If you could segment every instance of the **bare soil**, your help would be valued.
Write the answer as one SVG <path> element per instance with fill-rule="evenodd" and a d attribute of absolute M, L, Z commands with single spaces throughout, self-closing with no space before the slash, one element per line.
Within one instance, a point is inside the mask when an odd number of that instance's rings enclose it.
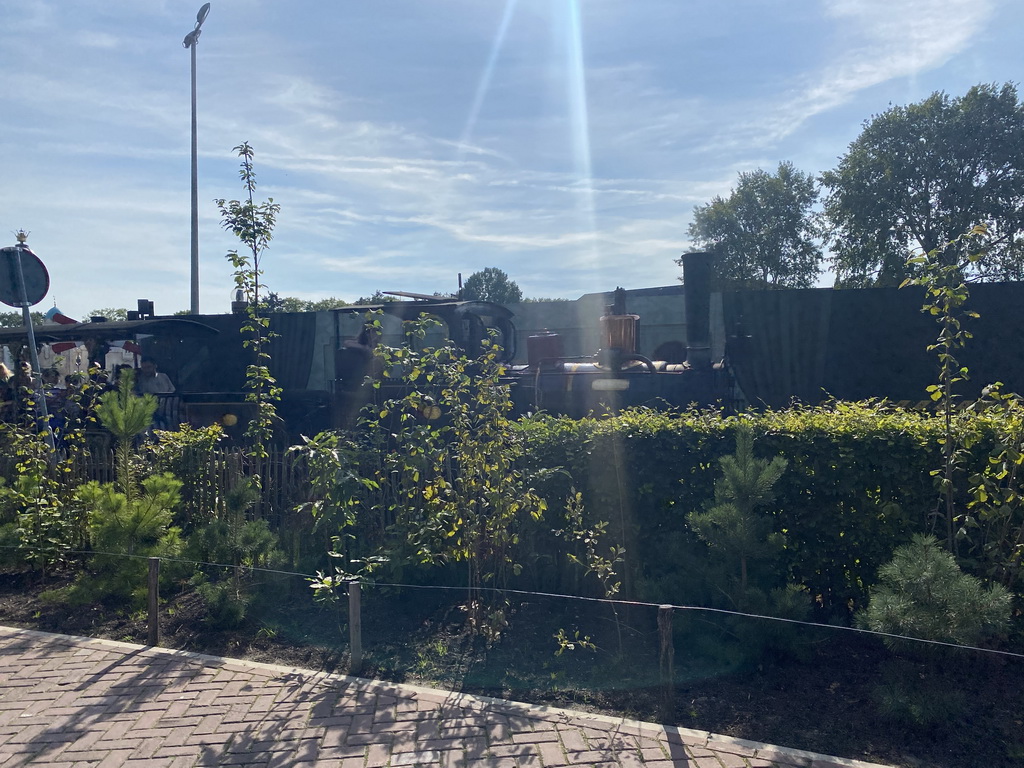
<path fill-rule="evenodd" d="M 489 641 L 466 631 L 466 613 L 450 606 L 459 593 L 439 597 L 422 591 L 377 589 L 364 592 L 365 676 L 654 721 L 843 757 L 917 768 L 994 768 L 1024 765 L 1024 661 L 967 653 L 933 659 L 899 660 L 876 641 L 846 632 L 818 630 L 802 633 L 792 654 L 762 653 L 755 661 L 729 655 L 722 629 L 677 613 L 673 662 L 675 686 L 661 685 L 659 638 L 654 613 L 635 608 L 617 617 L 600 611 L 569 614 L 563 603 L 524 602 L 505 609 L 506 626 Z M 339 673 L 349 672 L 347 628 L 343 607 L 313 603 L 308 585 L 296 579 L 273 588 L 236 629 L 211 627 L 203 599 L 187 589 L 162 607 L 161 644 L 165 647 Z M 68 576 L 41 577 L 21 570 L 0 571 L 0 624 L 145 644 L 147 617 L 102 605 L 71 606 L 47 597 L 47 592 L 68 584 Z M 598 648 L 558 651 L 553 635 L 561 628 L 573 639 L 577 627 L 582 638 L 589 636 Z M 893 701 L 894 679 L 919 691 L 911 706 L 883 712 L 885 700 Z"/>

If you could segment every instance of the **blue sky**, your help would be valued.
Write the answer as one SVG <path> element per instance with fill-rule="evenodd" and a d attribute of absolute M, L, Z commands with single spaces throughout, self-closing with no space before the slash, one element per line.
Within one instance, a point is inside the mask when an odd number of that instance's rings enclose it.
<path fill-rule="evenodd" d="M 673 284 L 694 207 L 730 190 L 739 171 L 772 170 L 784 159 L 813 174 L 832 168 L 870 115 L 944 90 L 957 96 L 978 82 L 1019 82 L 1022 73 L 1024 4 L 1007 0 L 775 0 L 341 0 L 329 1 L 213 0 L 198 48 L 201 311 L 227 312 L 232 282 L 225 252 L 237 245 L 220 227 L 214 199 L 241 197 L 234 146 L 248 140 L 255 147 L 259 192 L 283 207 L 265 264 L 267 286 L 285 296 L 355 298 L 378 290 L 453 291 L 459 274 L 499 266 L 531 296 L 575 298 L 586 292 Z M 57 304 L 70 315 L 151 298 L 160 314 L 189 307 L 190 137 L 189 52 L 180 45 L 202 3 L 197 0 L 0 0 L 5 33 L 0 63 L 0 246 L 13 244 L 16 229 L 30 230 L 29 244 L 49 268 L 52 289 L 39 310 Z"/>

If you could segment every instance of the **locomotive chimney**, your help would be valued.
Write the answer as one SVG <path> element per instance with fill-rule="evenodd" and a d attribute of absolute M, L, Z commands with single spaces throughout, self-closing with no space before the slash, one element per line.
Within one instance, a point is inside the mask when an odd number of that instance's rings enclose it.
<path fill-rule="evenodd" d="M 710 330 L 711 278 L 712 253 L 704 252 L 682 254 L 687 346 L 686 364 L 694 368 L 706 368 L 711 366 Z"/>
<path fill-rule="evenodd" d="M 626 314 L 626 291 L 618 286 L 613 293 L 613 304 L 606 306 L 606 313 L 600 319 L 603 335 L 603 350 L 610 350 L 614 349 L 621 353 L 632 354 L 636 352 L 637 344 L 637 335 L 639 316 L 634 314 Z"/>

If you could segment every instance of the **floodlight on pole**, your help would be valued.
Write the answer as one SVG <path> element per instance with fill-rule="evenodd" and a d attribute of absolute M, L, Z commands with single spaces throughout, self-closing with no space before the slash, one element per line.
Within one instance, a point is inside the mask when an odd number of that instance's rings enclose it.
<path fill-rule="evenodd" d="M 210 10 L 210 3 L 205 3 L 198 12 L 193 30 L 184 37 L 183 46 L 191 51 L 191 286 L 190 313 L 199 314 L 199 258 L 198 235 L 198 177 L 197 144 L 196 50 L 201 31 L 201 27 Z"/>

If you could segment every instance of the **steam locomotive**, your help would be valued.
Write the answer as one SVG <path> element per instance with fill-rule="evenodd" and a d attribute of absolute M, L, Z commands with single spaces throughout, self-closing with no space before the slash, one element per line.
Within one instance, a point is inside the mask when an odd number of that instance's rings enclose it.
<path fill-rule="evenodd" d="M 600 322 L 603 346 L 591 356 L 565 355 L 559 333 L 537 333 L 526 338 L 526 361 L 516 364 L 517 342 L 512 310 L 496 303 L 427 298 L 314 312 L 269 314 L 271 371 L 283 393 L 278 410 L 290 438 L 351 424 L 371 393 L 364 385 L 369 351 L 360 341 L 367 311 L 380 310 L 383 344 L 399 344 L 404 337 L 401 323 L 427 313 L 441 321 L 423 343 L 436 344 L 448 338 L 473 357 L 485 338 L 494 338 L 501 350 L 516 409 L 521 413 L 540 410 L 577 416 L 640 404 L 680 406 L 726 402 L 732 386 L 726 365 L 711 360 L 709 336 L 710 258 L 705 254 L 688 254 L 684 266 L 688 339 L 684 360 L 653 360 L 637 352 L 639 317 L 626 311 L 626 292 L 618 289 Z M 231 314 L 164 317 L 153 315 L 152 303 L 143 300 L 127 321 L 103 321 L 38 327 L 35 333 L 37 344 L 91 340 L 90 349 L 130 339 L 175 382 L 175 394 L 160 396 L 159 422 L 166 424 L 186 423 L 196 427 L 219 421 L 229 436 L 240 437 L 253 413 L 244 398 L 245 371 L 252 354 L 243 345 L 244 304 Z M 24 344 L 25 328 L 0 329 L 0 344 Z"/>
<path fill-rule="evenodd" d="M 922 291 L 887 288 L 835 290 L 826 288 L 711 292 L 711 255 L 684 254 L 682 287 L 613 292 L 592 298 L 606 301 L 593 333 L 556 325 L 553 333 L 538 325 L 537 309 L 522 304 L 517 321 L 533 331 L 517 330 L 512 309 L 494 303 L 422 297 L 415 300 L 303 313 L 270 313 L 271 372 L 284 394 L 278 410 L 289 437 L 350 425 L 372 391 L 363 385 L 369 352 L 359 341 L 368 309 L 382 311 L 383 343 L 396 346 L 404 340 L 402 322 L 428 313 L 441 321 L 424 343 L 436 344 L 448 338 L 473 356 L 492 334 L 501 348 L 515 405 L 520 414 L 540 410 L 578 417 L 638 405 L 684 407 L 694 404 L 736 409 L 751 406 L 783 407 L 795 399 L 804 403 L 884 397 L 896 402 L 919 403 L 935 379 L 937 363 L 927 348 L 938 332 L 932 317 L 922 311 Z M 252 356 L 242 345 L 243 313 L 157 317 L 147 301 L 126 321 L 37 327 L 39 344 L 91 340 L 102 345 L 132 339 L 176 383 L 175 395 L 161 397 L 161 420 L 168 425 L 184 423 L 199 426 L 220 421 L 229 435 L 240 437 L 252 413 L 244 395 L 245 370 Z M 981 317 L 968 322 L 975 338 L 957 356 L 972 374 L 961 386 L 963 398 L 977 397 L 986 383 L 1002 381 L 1007 391 L 1024 391 L 1024 348 L 1020 343 L 1019 307 L 1024 304 L 1024 283 L 973 284 L 967 309 L 977 309 Z M 0 329 L 0 344 L 25 344 L 26 328 Z M 642 307 L 643 317 L 629 311 L 628 303 Z M 571 304 L 561 317 L 581 314 Z"/>

